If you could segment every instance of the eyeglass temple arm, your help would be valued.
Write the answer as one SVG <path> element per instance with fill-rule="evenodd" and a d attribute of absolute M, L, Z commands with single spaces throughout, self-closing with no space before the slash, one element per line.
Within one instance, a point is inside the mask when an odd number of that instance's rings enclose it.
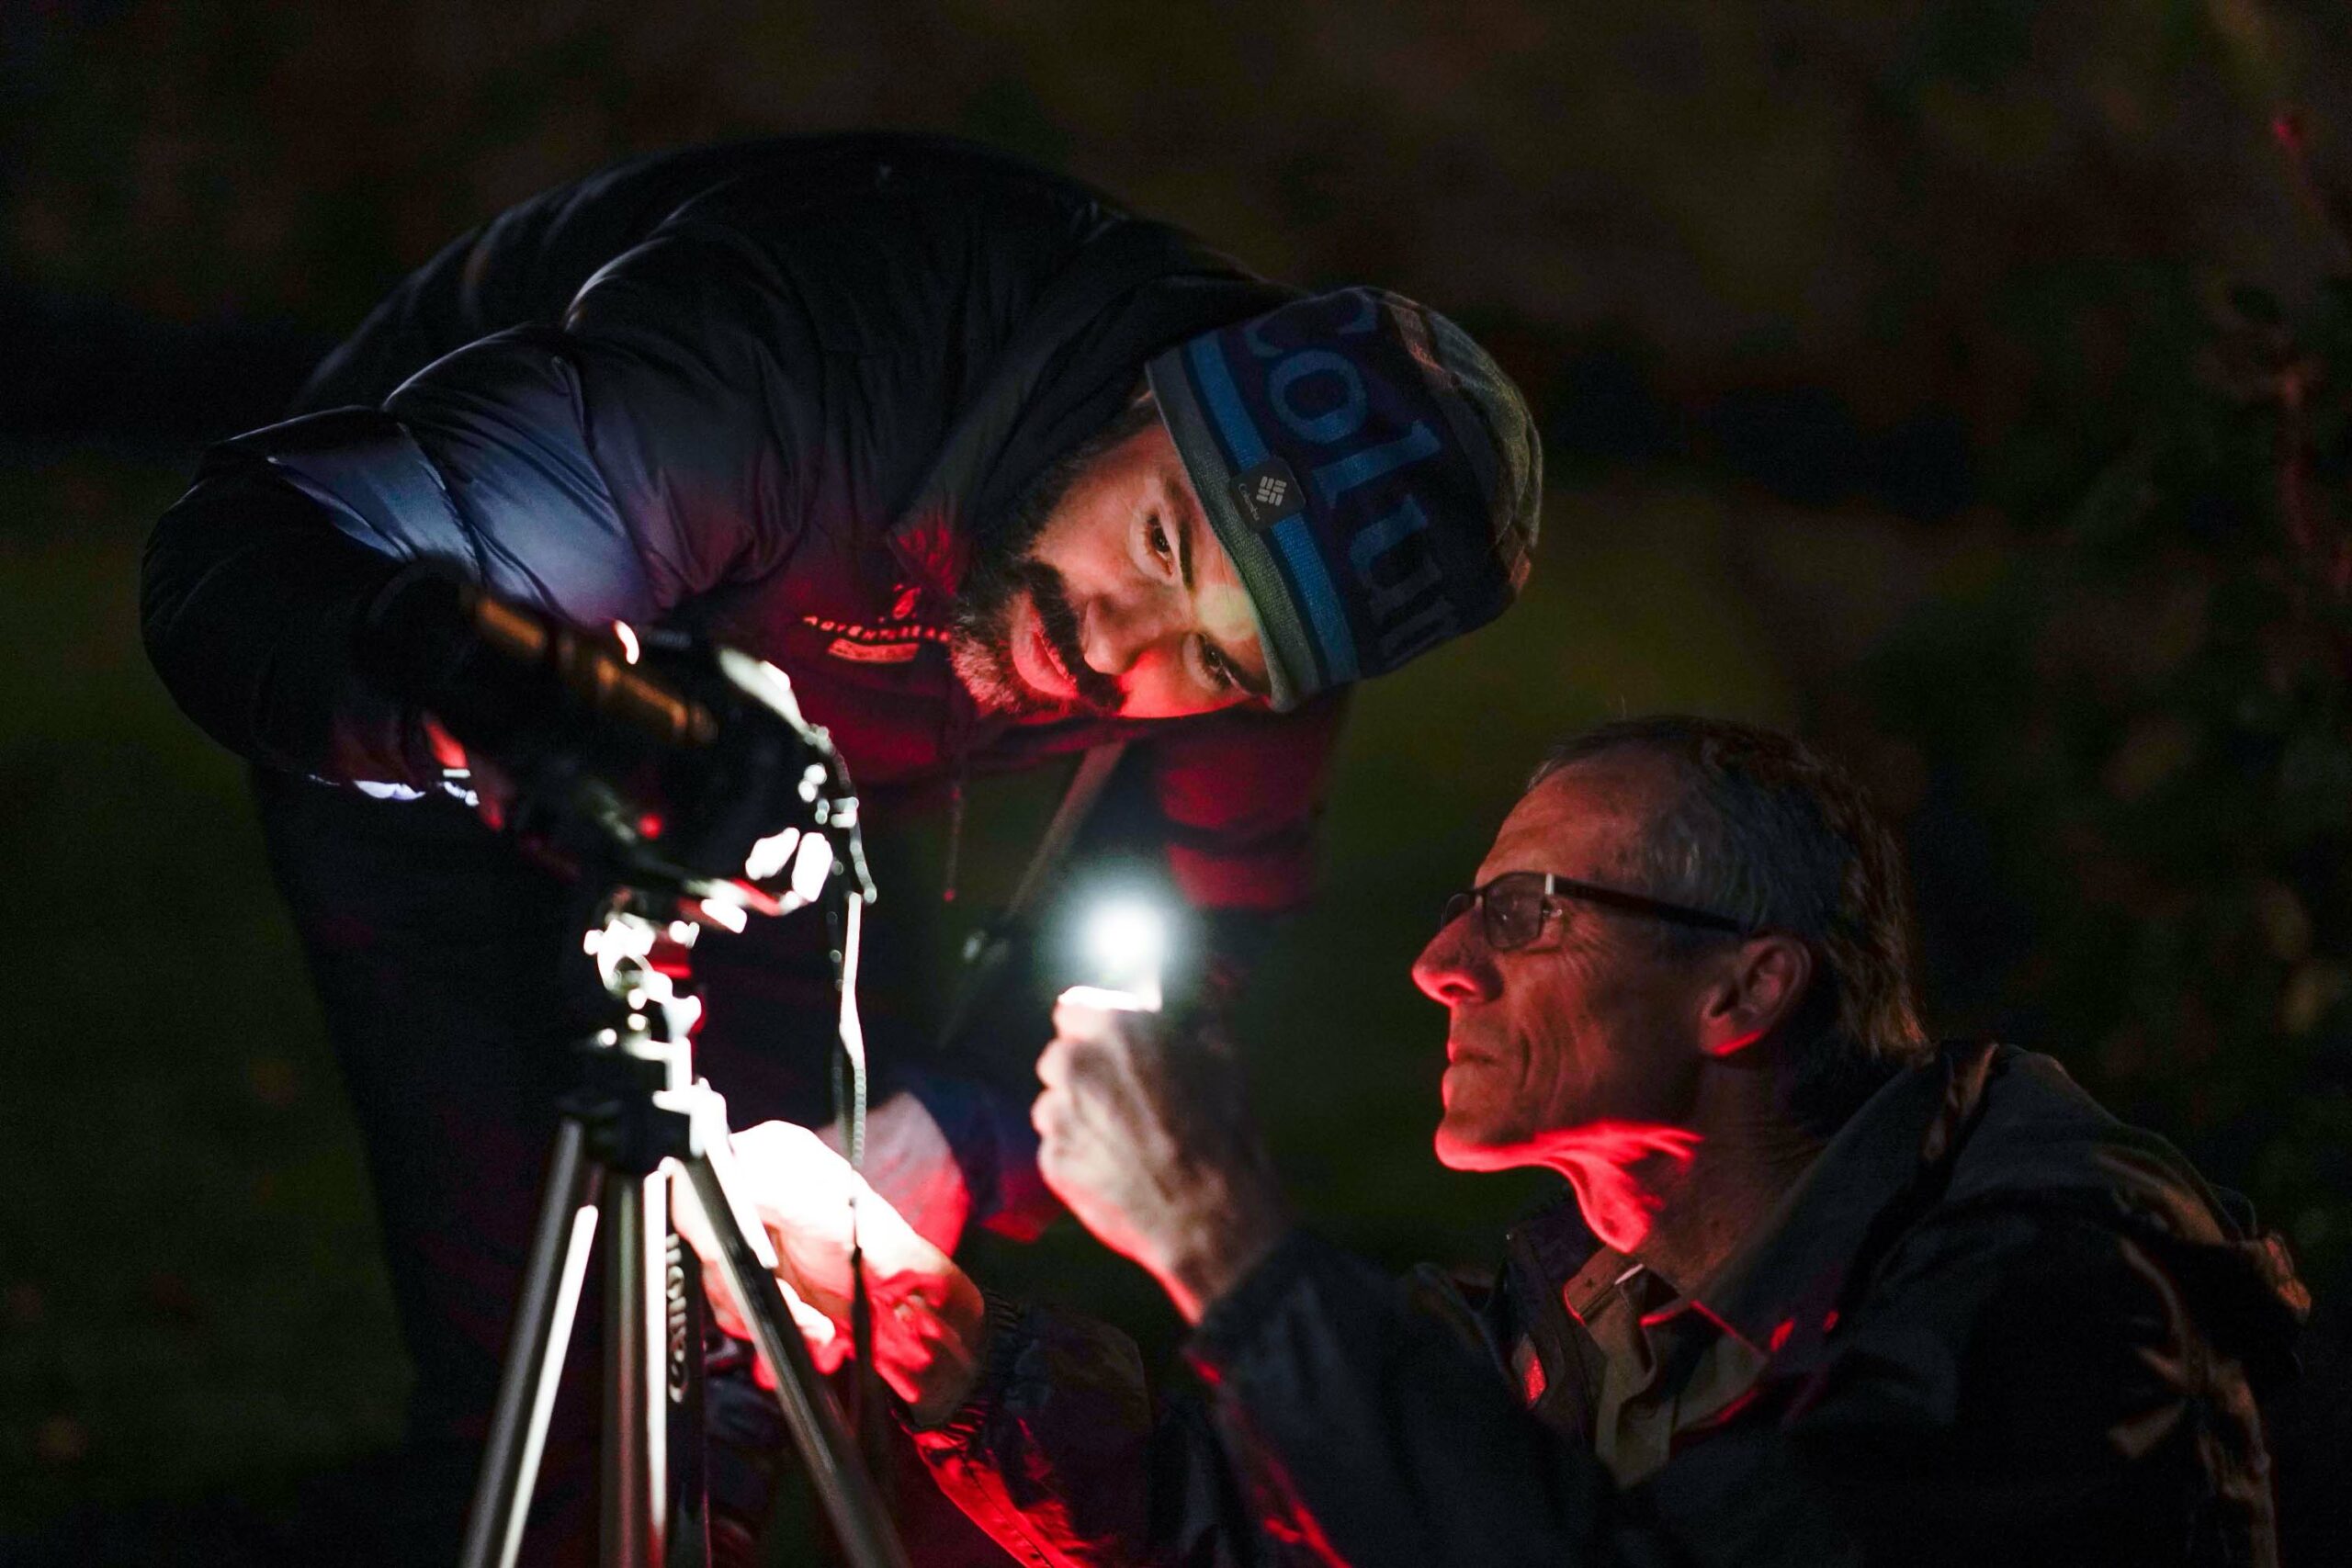
<path fill-rule="evenodd" d="M 1643 914 L 1678 923 L 1744 935 L 1748 928 L 1743 923 L 1715 913 L 1550 874 L 1544 874 L 1544 891 L 1548 895 L 1566 895 L 1596 904 Z"/>

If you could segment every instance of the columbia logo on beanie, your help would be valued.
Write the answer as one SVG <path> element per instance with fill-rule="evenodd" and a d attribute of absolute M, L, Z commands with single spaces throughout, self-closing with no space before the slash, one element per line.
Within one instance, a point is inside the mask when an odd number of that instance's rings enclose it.
<path fill-rule="evenodd" d="M 1321 689 L 1384 672 L 1501 613 L 1524 581 L 1538 530 L 1540 446 L 1522 399 L 1494 361 L 1453 322 L 1393 293 L 1352 288 L 1295 301 L 1250 321 L 1204 333 L 1153 358 L 1147 372 L 1163 417 L 1217 537 L 1234 561 L 1259 621 L 1276 708 L 1289 709 Z"/>
<path fill-rule="evenodd" d="M 1234 499 L 1253 530 L 1261 532 L 1295 510 L 1299 485 L 1286 464 L 1276 458 L 1266 459 L 1233 480 Z"/>

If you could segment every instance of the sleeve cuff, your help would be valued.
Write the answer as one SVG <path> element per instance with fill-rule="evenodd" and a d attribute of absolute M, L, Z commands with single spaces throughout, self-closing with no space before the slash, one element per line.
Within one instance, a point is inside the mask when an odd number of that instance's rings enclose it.
<path fill-rule="evenodd" d="M 902 1402 L 892 1401 L 908 1430 L 920 1433 L 931 1441 L 963 1446 L 973 1440 L 994 1411 L 1000 1393 L 1009 1381 L 1023 1337 L 1023 1309 L 1017 1301 L 983 1290 L 986 1347 L 981 1372 L 965 1401 L 944 1420 L 933 1426 L 921 1427 L 911 1421 Z"/>
<path fill-rule="evenodd" d="M 1279 1305 L 1296 1288 L 1322 1244 L 1303 1227 L 1295 1225 L 1238 1283 L 1208 1306 L 1185 1348 L 1185 1357 L 1198 1373 L 1211 1382 L 1221 1382 L 1221 1371 L 1239 1352 Z"/>

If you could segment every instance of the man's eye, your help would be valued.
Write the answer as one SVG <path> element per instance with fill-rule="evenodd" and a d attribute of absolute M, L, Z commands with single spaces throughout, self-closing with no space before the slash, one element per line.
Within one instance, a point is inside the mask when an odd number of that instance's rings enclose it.
<path fill-rule="evenodd" d="M 1173 551 L 1160 520 L 1157 515 L 1153 515 L 1148 521 L 1148 545 L 1154 554 L 1164 559 L 1172 559 Z"/>
<path fill-rule="evenodd" d="M 1206 682 L 1215 690 L 1221 692 L 1232 689 L 1239 683 L 1231 665 L 1225 656 L 1212 645 L 1204 640 L 1200 644 L 1200 660 Z"/>

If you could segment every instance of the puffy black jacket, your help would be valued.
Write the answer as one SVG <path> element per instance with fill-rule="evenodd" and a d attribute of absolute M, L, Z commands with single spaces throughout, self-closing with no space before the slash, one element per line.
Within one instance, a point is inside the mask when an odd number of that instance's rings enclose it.
<path fill-rule="evenodd" d="M 585 625 L 618 618 L 686 626 L 779 664 L 876 807 L 974 772 L 1019 768 L 1112 738 L 1142 739 L 1121 769 L 1127 808 L 1107 815 L 1160 844 L 1176 885 L 1242 950 L 1257 913 L 1296 905 L 1309 889 L 1312 819 L 1344 704 L 1337 695 L 1281 716 L 1250 709 L 1148 725 L 1084 720 L 1018 726 L 976 715 L 943 646 L 972 543 L 997 527 L 1043 468 L 1112 417 L 1156 350 L 1291 297 L 1169 225 L 1129 215 L 1095 190 L 979 149 L 939 139 L 878 134 L 777 140 L 648 157 L 535 197 L 451 244 L 398 288 L 311 379 L 293 420 L 220 446 L 150 540 L 142 610 L 150 657 L 177 702 L 218 741 L 256 762 L 266 838 L 318 983 L 370 1154 L 412 1346 L 440 1387 L 472 1386 L 424 1343 L 447 1322 L 496 1319 L 518 1256 L 522 1205 L 461 1213 L 489 1185 L 435 1186 L 502 1128 L 530 1125 L 541 1072 L 596 1000 L 576 950 L 579 918 L 451 801 L 382 801 L 302 778 L 418 785 L 434 775 L 414 722 L 347 678 L 356 618 L 401 563 L 424 556 L 454 560 L 499 592 Z M 746 1114 L 822 1118 L 824 987 L 819 934 L 784 921 L 697 949 L 696 976 L 710 1009 L 702 1057 Z M 1019 1232 L 1048 1213 L 1024 1114 L 1029 1034 L 978 1068 L 1010 1091 L 982 1094 L 961 1077 L 907 1076 L 956 1146 L 983 1215 Z M 886 1078 L 910 1055 L 884 996 L 870 1020 Z M 502 1173 L 537 1156 L 518 1135 Z M 485 1259 L 460 1267 L 448 1249 L 480 1247 Z"/>
<path fill-rule="evenodd" d="M 419 784 L 431 773 L 409 716 L 356 693 L 345 676 L 354 615 L 396 564 L 424 556 L 455 559 L 495 589 L 583 625 L 618 619 L 684 624 L 775 661 L 794 679 L 804 711 L 831 729 L 862 787 L 885 790 L 962 769 L 1016 767 L 1118 732 L 1102 721 L 1021 727 L 978 718 L 944 654 L 948 615 L 969 554 L 1048 462 L 1108 420 L 1157 349 L 1288 297 L 1170 226 L 1128 215 L 1094 190 L 978 149 L 933 138 L 859 135 L 767 141 L 649 157 L 537 197 L 458 241 L 402 285 L 312 379 L 296 419 L 224 445 L 154 533 L 147 557 L 143 619 L 153 664 L 181 705 L 221 744 L 274 768 L 331 778 Z M 1207 907 L 1268 909 L 1297 902 L 1307 886 L 1309 818 L 1337 727 L 1332 701 L 1284 716 L 1241 711 L 1147 727 L 1149 780 L 1180 886 Z"/>

